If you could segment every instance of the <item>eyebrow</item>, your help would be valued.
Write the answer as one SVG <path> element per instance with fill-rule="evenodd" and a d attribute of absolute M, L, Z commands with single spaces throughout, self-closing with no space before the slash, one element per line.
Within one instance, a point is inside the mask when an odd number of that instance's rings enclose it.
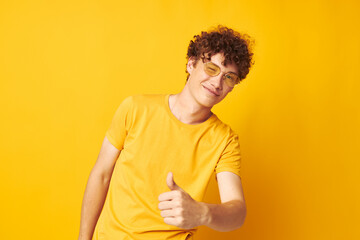
<path fill-rule="evenodd" d="M 220 68 L 220 71 L 221 69 L 220 66 L 219 66 L 211 61 L 207 61 L 210 63 L 216 66 L 216 67 Z M 237 73 L 230 71 L 225 73 L 232 73 L 239 77 L 239 75 Z M 205 63 L 207 63 L 206 61 Z"/>

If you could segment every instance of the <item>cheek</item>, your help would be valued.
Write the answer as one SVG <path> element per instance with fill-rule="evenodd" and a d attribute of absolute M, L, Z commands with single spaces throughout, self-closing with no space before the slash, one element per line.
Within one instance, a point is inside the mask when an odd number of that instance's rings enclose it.
<path fill-rule="evenodd" d="M 227 86 L 225 86 L 225 88 L 223 90 L 224 96 L 225 96 L 233 90 L 234 89 Z"/>

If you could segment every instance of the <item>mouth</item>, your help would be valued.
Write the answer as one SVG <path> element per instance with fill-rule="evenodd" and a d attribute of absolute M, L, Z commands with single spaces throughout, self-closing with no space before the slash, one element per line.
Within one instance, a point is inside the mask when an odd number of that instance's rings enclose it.
<path fill-rule="evenodd" d="M 215 91 L 211 89 L 206 87 L 207 86 L 202 85 L 205 90 L 212 95 L 218 97 L 220 94 Z"/>

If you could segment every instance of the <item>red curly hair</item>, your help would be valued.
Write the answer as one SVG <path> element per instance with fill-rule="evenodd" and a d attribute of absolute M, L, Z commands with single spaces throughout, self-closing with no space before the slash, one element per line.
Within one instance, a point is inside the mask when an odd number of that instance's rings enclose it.
<path fill-rule="evenodd" d="M 211 30 L 207 32 L 202 31 L 200 35 L 195 35 L 193 40 L 191 40 L 189 45 L 186 59 L 189 60 L 192 56 L 195 60 L 195 67 L 197 62 L 201 57 L 203 63 L 205 59 L 210 60 L 212 55 L 219 53 L 223 53 L 225 58 L 223 64 L 225 67 L 227 63 L 234 63 L 238 70 L 240 80 L 244 79 L 247 75 L 251 67 L 254 63 L 252 57 L 253 59 L 253 54 L 250 49 L 254 42 L 247 34 L 241 34 L 231 29 L 221 25 L 219 25 Z M 189 74 L 186 69 L 187 74 L 187 81 L 189 77 Z"/>

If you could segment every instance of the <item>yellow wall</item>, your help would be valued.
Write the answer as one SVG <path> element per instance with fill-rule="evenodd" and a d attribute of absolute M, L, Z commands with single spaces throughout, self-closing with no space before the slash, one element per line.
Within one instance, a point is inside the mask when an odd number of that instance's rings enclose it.
<path fill-rule="evenodd" d="M 248 209 L 247 219 L 243 227 L 233 232 L 221 233 L 201 226 L 197 239 L 359 239 L 360 165 L 360 100 L 360 34 L 359 1 L 332 1 L 309 0 L 295 1 L 117 1 L 0 1 L 0 41 L 1 167 L 0 171 L 1 191 L 1 212 L 0 225 L 1 239 L 77 239 L 82 198 L 88 176 L 96 160 L 106 130 L 118 105 L 126 96 L 141 93 L 175 93 L 181 90 L 185 81 L 185 55 L 190 39 L 202 30 L 221 23 L 247 33 L 255 39 L 255 64 L 248 77 L 221 103 L 213 110 L 239 133 L 242 151 L 243 186 Z M 211 182 L 206 201 L 218 202 L 216 183 Z"/>

